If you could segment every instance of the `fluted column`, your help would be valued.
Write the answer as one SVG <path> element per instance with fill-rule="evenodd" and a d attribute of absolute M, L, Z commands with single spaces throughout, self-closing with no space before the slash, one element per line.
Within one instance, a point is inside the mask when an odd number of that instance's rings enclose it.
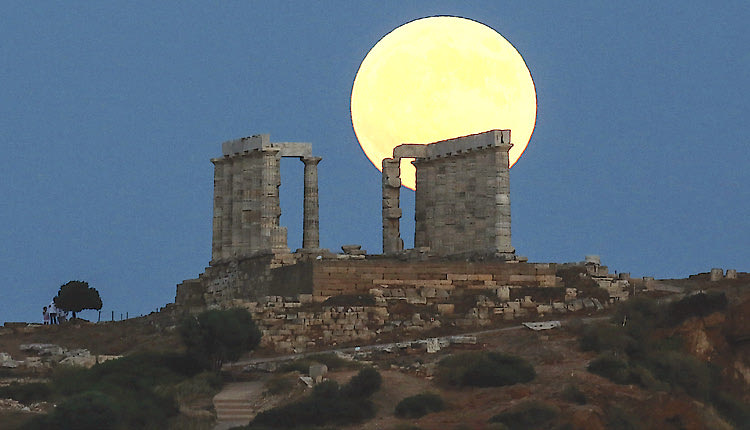
<path fill-rule="evenodd" d="M 304 157 L 300 159 L 304 164 L 304 193 L 303 216 L 303 240 L 302 245 L 303 249 L 319 249 L 319 202 L 317 165 L 323 159 L 320 157 Z"/>

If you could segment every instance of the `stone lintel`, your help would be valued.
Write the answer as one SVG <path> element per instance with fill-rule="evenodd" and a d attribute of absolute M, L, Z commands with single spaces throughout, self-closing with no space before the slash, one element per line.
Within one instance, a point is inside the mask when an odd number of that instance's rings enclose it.
<path fill-rule="evenodd" d="M 303 142 L 270 142 L 270 134 L 261 134 L 232 140 L 222 143 L 222 152 L 225 157 L 229 156 L 238 155 L 252 151 L 276 149 L 281 157 L 297 157 L 304 158 L 312 156 L 312 147 L 311 143 Z"/>
<path fill-rule="evenodd" d="M 408 158 L 423 158 L 429 156 L 428 146 L 419 144 L 403 144 L 396 146 L 393 150 L 393 159 Z"/>
<path fill-rule="evenodd" d="M 399 157 L 408 158 L 412 157 L 417 158 L 437 158 L 456 155 L 466 152 L 493 147 L 498 147 L 505 150 L 509 150 L 512 147 L 510 134 L 510 130 L 490 130 L 485 132 L 449 139 L 432 143 L 426 145 L 410 144 L 405 144 L 397 146 L 394 150 L 394 158 Z M 425 149 L 419 149 L 415 147 L 420 147 Z"/>

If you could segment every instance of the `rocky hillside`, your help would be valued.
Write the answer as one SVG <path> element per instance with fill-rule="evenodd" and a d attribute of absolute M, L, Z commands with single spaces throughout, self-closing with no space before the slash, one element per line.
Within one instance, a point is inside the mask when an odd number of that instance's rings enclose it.
<path fill-rule="evenodd" d="M 407 429 L 523 428 L 527 415 L 548 416 L 533 428 L 564 429 L 615 429 L 638 428 L 681 429 L 719 429 L 748 428 L 750 406 L 750 282 L 744 277 L 711 283 L 702 278 L 662 281 L 682 292 L 666 294 L 662 290 L 638 291 L 637 296 L 604 314 L 589 315 L 587 309 L 561 316 L 562 327 L 534 332 L 515 321 L 502 323 L 505 329 L 474 333 L 473 341 L 428 348 L 425 342 L 403 342 L 397 345 L 337 355 L 326 354 L 311 358 L 291 357 L 257 366 L 235 366 L 225 372 L 224 381 L 252 380 L 260 390 L 253 414 L 305 398 L 312 391 L 299 380 L 312 362 L 329 362 L 328 378 L 345 384 L 362 365 L 374 365 L 383 377 L 382 387 L 371 398 L 376 411 L 373 417 L 355 425 L 330 425 L 325 428 Z M 11 325 L 0 329 L 1 388 L 13 382 L 45 384 L 65 364 L 88 366 L 116 356 L 130 356 L 139 352 L 178 352 L 183 349 L 172 320 L 156 315 L 142 318 L 106 324 L 79 323 L 56 326 Z M 532 365 L 536 376 L 530 381 L 495 387 L 446 384 L 441 360 L 458 353 L 495 351 L 519 357 Z M 171 428 L 212 429 L 214 413 L 209 397 L 182 397 L 180 420 L 172 419 Z M 22 399 L 0 400 L 0 428 L 18 428 L 31 417 L 49 411 L 53 405 Z M 443 410 L 412 418 L 396 417 L 395 408 L 404 398 L 426 392 L 437 394 L 444 402 Z M 498 416 L 511 421 L 489 423 Z"/>

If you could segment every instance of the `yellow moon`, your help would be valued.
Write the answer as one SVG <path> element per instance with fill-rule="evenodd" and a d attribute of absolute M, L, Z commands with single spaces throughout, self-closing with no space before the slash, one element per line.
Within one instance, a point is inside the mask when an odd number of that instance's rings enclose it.
<path fill-rule="evenodd" d="M 519 52 L 495 30 L 475 21 L 459 17 L 439 16 L 419 19 L 400 26 L 381 39 L 368 53 L 357 72 L 352 89 L 351 104 L 352 125 L 360 145 L 372 163 L 381 171 L 383 158 L 390 158 L 394 147 L 403 143 L 424 144 L 493 129 L 510 129 L 513 146 L 510 151 L 510 166 L 514 164 L 524 151 L 534 130 L 537 108 L 535 87 L 529 70 Z M 415 189 L 415 169 L 409 160 L 402 160 L 401 169 L 402 185 Z"/>

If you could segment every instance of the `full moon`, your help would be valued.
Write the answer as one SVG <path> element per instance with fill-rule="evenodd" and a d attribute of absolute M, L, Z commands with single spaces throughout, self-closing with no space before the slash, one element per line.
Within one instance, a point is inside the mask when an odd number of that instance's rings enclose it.
<path fill-rule="evenodd" d="M 517 161 L 527 146 L 535 126 L 537 105 L 535 87 L 529 70 L 519 52 L 495 30 L 478 22 L 459 17 L 440 16 L 419 19 L 400 26 L 383 37 L 369 52 L 361 64 L 354 81 L 351 98 L 351 114 L 353 127 L 360 145 L 371 162 L 381 171 L 383 158 L 390 158 L 394 147 L 404 143 L 424 144 L 494 129 L 510 129 L 513 146 L 510 151 L 510 167 Z M 409 160 L 401 160 L 401 178 L 404 186 L 415 190 L 415 169 Z"/>

